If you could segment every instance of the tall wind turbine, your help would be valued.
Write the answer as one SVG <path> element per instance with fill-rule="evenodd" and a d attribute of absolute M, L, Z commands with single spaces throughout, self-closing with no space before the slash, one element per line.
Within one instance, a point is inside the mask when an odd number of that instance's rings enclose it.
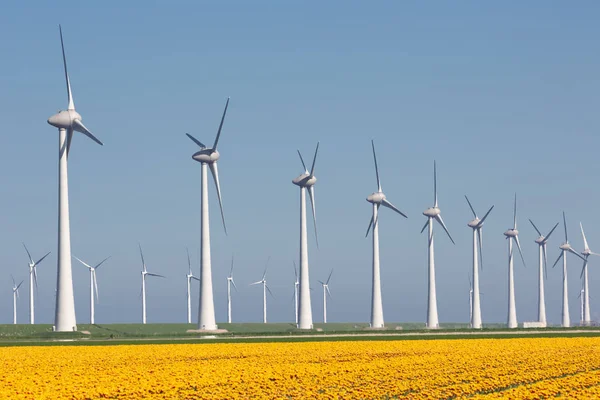
<path fill-rule="evenodd" d="M 436 163 L 434 160 L 434 206 L 427 209 L 422 213 L 427 217 L 427 223 L 422 227 L 421 234 L 428 227 L 428 294 L 427 317 L 427 329 L 435 329 L 439 328 L 439 324 L 437 307 L 436 288 L 435 273 L 434 250 L 434 234 L 433 230 L 434 220 L 440 224 L 454 245 L 455 243 L 445 225 L 441 216 L 441 211 L 438 206 L 437 189 L 437 182 Z"/>
<path fill-rule="evenodd" d="M 68 158 L 74 131 L 82 133 L 97 143 L 103 145 L 82 123 L 81 116 L 75 109 L 68 72 L 61 27 L 59 26 L 63 60 L 68 98 L 68 105 L 67 110 L 60 111 L 49 118 L 47 122 L 59 130 L 59 222 L 57 281 L 57 291 L 54 330 L 59 331 L 73 331 L 77 329 L 76 322 L 72 275 L 68 189 Z"/>
<path fill-rule="evenodd" d="M 34 262 L 32 257 L 29 251 L 24 243 L 22 243 L 27 253 L 29 260 L 28 267 L 29 265 L 29 295 L 30 293 L 29 302 L 29 314 L 30 324 L 34 324 L 35 322 L 34 292 L 34 283 L 35 285 L 36 291 L 38 286 L 37 281 L 37 266 L 51 253 L 49 252 L 47 253 L 41 258 L 38 261 Z"/>
<path fill-rule="evenodd" d="M 509 274 L 508 303 L 508 313 L 507 324 L 508 328 L 517 328 L 518 324 L 517 319 L 514 286 L 514 268 L 513 245 L 513 240 L 516 244 L 524 266 L 526 266 L 518 237 L 517 220 L 517 198 L 515 193 L 514 202 L 514 217 L 513 228 L 507 230 L 504 234 L 508 242 L 508 270 Z"/>
<path fill-rule="evenodd" d="M 545 237 L 536 226 L 530 218 L 529 220 L 534 228 L 539 235 L 539 236 L 535 241 L 539 247 L 539 258 L 538 281 L 538 321 L 546 326 L 545 294 L 544 293 L 544 276 L 545 274 L 547 279 L 547 242 L 550 236 L 559 224 L 558 222 Z"/>
<path fill-rule="evenodd" d="M 19 293 L 18 291 L 20 287 L 23 283 L 25 281 L 22 281 L 17 285 L 15 281 L 13 276 L 11 274 L 11 278 L 13 283 L 12 291 L 13 289 L 13 324 L 17 324 L 17 300 L 19 297 Z"/>
<path fill-rule="evenodd" d="M 237 287 L 234 281 L 233 275 L 234 263 L 234 258 L 232 254 L 231 268 L 229 274 L 227 278 L 227 285 L 228 307 L 228 323 L 232 324 L 232 320 L 231 293 L 231 287 L 233 284 L 233 286 L 237 292 Z"/>
<path fill-rule="evenodd" d="M 191 280 L 193 279 L 198 281 L 200 280 L 198 277 L 194 276 L 192 270 L 190 257 L 189 252 L 190 251 L 186 248 L 187 255 L 188 261 L 188 273 L 186 274 L 187 288 L 187 323 L 191 325 Z"/>
<path fill-rule="evenodd" d="M 313 223 L 315 231 L 315 237 L 318 245 L 317 227 L 316 223 L 314 186 L 317 180 L 314 173 L 319 144 L 317 144 L 310 172 L 308 170 L 299 150 L 297 151 L 305 171 L 291 182 L 300 188 L 300 246 L 299 257 L 300 261 L 299 302 L 298 321 L 297 325 L 299 329 L 313 329 L 312 311 L 310 293 L 308 255 L 308 248 L 306 214 L 306 191 L 308 191 L 312 207 Z"/>
<path fill-rule="evenodd" d="M 566 254 L 571 253 L 575 255 L 581 259 L 585 262 L 587 260 L 574 250 L 572 248 L 568 241 L 567 227 L 566 222 L 566 218 L 563 210 L 563 221 L 565 232 L 565 242 L 559 246 L 561 252 L 559 256 L 553 265 L 553 269 L 562 257 L 563 261 L 563 291 L 562 314 L 562 327 L 570 327 L 570 320 L 568 298 L 567 269 L 567 258 Z"/>
<path fill-rule="evenodd" d="M 264 272 L 262 278 L 258 281 L 250 284 L 250 286 L 255 285 L 262 284 L 263 288 L 263 323 L 267 324 L 267 291 L 272 295 L 270 296 L 274 297 L 270 289 L 267 285 L 266 280 L 266 274 L 270 257 L 269 257 L 266 264 Z"/>
<path fill-rule="evenodd" d="M 473 231 L 473 274 L 472 295 L 471 321 L 470 319 L 471 328 L 480 329 L 482 326 L 481 312 L 480 299 L 478 263 L 480 263 L 479 267 L 483 270 L 482 253 L 482 228 L 485 220 L 495 206 L 493 204 L 481 220 L 480 220 L 467 196 L 465 195 L 468 204 L 475 218 L 467 224 Z"/>
<path fill-rule="evenodd" d="M 295 320 L 296 326 L 298 323 L 298 300 L 299 292 L 298 290 L 299 284 L 297 267 L 295 263 L 295 261 L 293 261 L 293 265 L 295 277 L 294 288 L 294 302 L 295 316 Z"/>
<path fill-rule="evenodd" d="M 584 231 L 581 222 L 580 224 L 581 230 L 584 243 L 584 251 L 580 253 L 584 256 L 584 262 L 581 274 L 583 278 L 582 300 L 583 304 L 583 316 L 582 321 L 585 326 L 591 325 L 590 306 L 589 288 L 588 277 L 588 259 L 590 255 L 600 256 L 600 254 L 591 251 L 588 245 Z"/>
<path fill-rule="evenodd" d="M 97 283 L 96 272 L 97 268 L 101 266 L 101 265 L 111 257 L 106 258 L 96 265 L 95 266 L 91 266 L 75 256 L 72 256 L 82 264 L 89 269 L 90 273 L 90 324 L 95 324 L 95 306 L 94 295 L 97 302 L 98 300 L 98 287 Z"/>
<path fill-rule="evenodd" d="M 372 147 L 376 176 L 378 190 L 367 197 L 366 200 L 372 204 L 372 210 L 373 214 L 368 227 L 365 237 L 367 237 L 372 227 L 372 246 L 373 250 L 372 255 L 372 286 L 371 309 L 371 317 L 370 324 L 371 328 L 384 328 L 384 322 L 381 287 L 380 267 L 379 246 L 379 218 L 378 214 L 380 206 L 384 206 L 407 218 L 407 216 L 403 213 L 390 202 L 383 193 L 379 175 L 375 149 L 373 139 L 372 141 Z"/>
<path fill-rule="evenodd" d="M 146 266 L 142 250 L 141 245 L 139 245 L 140 254 L 142 263 L 142 269 L 141 273 L 142 279 L 142 286 L 141 290 L 142 300 L 142 323 L 146 325 L 146 276 L 151 276 L 165 278 L 165 276 L 148 272 Z"/>
<path fill-rule="evenodd" d="M 225 232 L 227 234 L 225 223 L 217 164 L 220 154 L 217 150 L 217 147 L 220 137 L 229 102 L 228 97 L 215 140 L 211 148 L 207 147 L 201 142 L 189 134 L 185 134 L 201 148 L 191 157 L 195 160 L 201 163 L 201 268 L 200 285 L 198 329 L 203 330 L 216 330 L 217 328 L 215 317 L 212 277 L 210 242 L 209 215 L 208 192 L 208 175 L 207 168 L 210 168 L 214 180 L 221 213 L 221 217 Z"/>
<path fill-rule="evenodd" d="M 324 282 L 323 281 L 319 281 L 319 282 L 322 286 L 323 290 L 323 322 L 327 324 L 327 296 L 331 297 L 331 294 L 329 290 L 329 282 L 331 278 L 332 272 L 333 274 L 333 269 L 332 269 L 329 275 L 327 280 Z"/>

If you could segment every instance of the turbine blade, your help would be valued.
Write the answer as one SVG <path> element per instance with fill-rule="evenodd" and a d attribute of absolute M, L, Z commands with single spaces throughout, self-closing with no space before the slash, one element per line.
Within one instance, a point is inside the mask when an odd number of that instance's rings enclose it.
<path fill-rule="evenodd" d="M 36 293 L 38 293 L 38 289 L 37 276 L 37 268 L 35 265 L 33 268 L 34 281 L 36 288 Z"/>
<path fill-rule="evenodd" d="M 477 218 L 477 215 L 471 203 L 466 195 L 465 194 L 465 198 L 473 214 L 474 218 Z"/>
<path fill-rule="evenodd" d="M 541 235 L 542 237 L 542 234 L 539 229 L 538 229 L 534 223 L 530 218 L 529 221 L 532 225 L 540 237 Z"/>
<path fill-rule="evenodd" d="M 11 277 L 11 279 L 13 283 L 13 289 L 16 285 L 16 283 L 12 274 L 10 275 Z"/>
<path fill-rule="evenodd" d="M 24 280 L 22 280 L 16 288 L 17 292 L 18 290 L 24 282 Z"/>
<path fill-rule="evenodd" d="M 270 295 L 275 299 L 275 297 L 269 287 L 269 285 L 268 287 L 265 283 L 265 286 Z"/>
<path fill-rule="evenodd" d="M 140 254 L 143 266 L 143 270 L 145 273 L 146 269 L 146 266 L 142 250 L 141 245 L 142 244 L 138 243 L 140 252 Z"/>
<path fill-rule="evenodd" d="M 29 251 L 24 243 L 22 243 L 27 253 L 31 264 L 34 264 L 33 260 Z"/>
<path fill-rule="evenodd" d="M 571 248 L 567 251 L 575 255 L 580 258 L 580 259 L 585 260 L 585 258 Z"/>
<path fill-rule="evenodd" d="M 148 273 L 145 275 L 159 277 L 163 278 L 167 278 L 165 276 L 158 274 L 150 273 Z"/>
<path fill-rule="evenodd" d="M 95 291 L 96 301 L 98 301 L 98 288 L 97 281 L 96 272 L 94 269 L 92 272 L 94 285 Z"/>
<path fill-rule="evenodd" d="M 74 258 L 89 269 L 92 269 L 92 267 L 88 264 L 83 261 L 77 257 L 73 255 L 73 259 Z"/>
<path fill-rule="evenodd" d="M 584 261 L 580 276 L 580 279 L 582 279 L 584 274 L 587 263 L 587 259 L 584 259 Z"/>
<path fill-rule="evenodd" d="M 434 159 L 434 207 L 436 207 L 438 206 L 437 189 L 437 175 L 436 166 L 436 162 Z"/>
<path fill-rule="evenodd" d="M 514 238 L 518 248 L 520 256 L 525 267 L 526 267 L 526 264 L 523 256 L 522 251 L 518 237 L 519 236 L 515 236 Z"/>
<path fill-rule="evenodd" d="M 64 68 L 66 82 L 68 98 L 68 110 L 75 110 L 74 102 L 71 89 L 70 82 L 68 74 L 66 57 L 65 53 L 64 44 L 61 25 L 59 25 L 59 28 L 61 43 L 62 52 Z"/>
<path fill-rule="evenodd" d="M 479 252 L 480 264 L 480 269 L 483 270 L 483 266 L 482 247 L 482 235 L 481 228 L 479 228 L 477 229 L 478 241 Z"/>
<path fill-rule="evenodd" d="M 552 268 L 554 268 L 563 256 L 564 255 L 564 251 L 561 250 L 559 257 L 557 259 L 553 265 Z"/>
<path fill-rule="evenodd" d="M 226 236 L 227 234 L 227 229 L 225 223 L 223 207 L 219 179 L 217 163 L 216 161 L 214 162 L 209 164 L 211 172 L 212 173 L 216 188 L 219 203 L 222 220 L 223 225 Z"/>
<path fill-rule="evenodd" d="M 262 281 L 259 281 L 249 284 L 249 286 L 260 284 L 262 284 Z"/>
<path fill-rule="evenodd" d="M 381 186 L 379 174 L 378 170 L 378 166 L 374 144 L 374 140 L 372 140 L 372 148 L 374 160 L 375 167 L 376 173 L 376 177 L 377 181 L 378 191 L 381 192 Z"/>
<path fill-rule="evenodd" d="M 317 231 L 316 211 L 315 208 L 315 199 L 314 186 L 310 186 L 309 190 L 308 188 L 308 193 L 310 198 L 312 210 L 313 222 L 315 232 L 315 236 L 317 248 L 319 248 L 318 236 Z"/>
<path fill-rule="evenodd" d="M 40 264 L 51 252 L 46 253 L 41 259 L 40 259 L 36 262 L 35 263 L 36 266 Z"/>
<path fill-rule="evenodd" d="M 316 160 L 320 143 L 321 142 L 317 142 L 315 153 L 314 155 L 312 164 L 310 174 L 311 177 L 314 176 L 314 172 Z"/>
<path fill-rule="evenodd" d="M 449 237 L 453 244 L 455 244 L 455 243 L 448 230 L 444 223 L 442 218 L 440 214 L 437 214 L 435 218 L 442 227 Z"/>
<path fill-rule="evenodd" d="M 232 284 L 236 291 L 237 293 L 238 291 L 238 289 L 233 279 L 231 279 Z"/>
<path fill-rule="evenodd" d="M 101 266 L 104 262 L 111 258 L 111 256 L 110 256 L 106 258 L 99 263 L 93 268 L 96 269 Z"/>
<path fill-rule="evenodd" d="M 186 136 L 189 138 L 202 149 L 205 149 L 206 147 L 205 145 L 190 134 L 188 133 L 186 133 Z"/>
<path fill-rule="evenodd" d="M 517 197 L 515 192 L 514 201 L 514 220 L 513 229 L 517 230 Z"/>
<path fill-rule="evenodd" d="M 542 244 L 543 248 L 544 266 L 544 270 L 546 280 L 547 278 L 547 267 L 548 263 L 547 256 L 547 252 L 546 243 L 544 243 Z"/>
<path fill-rule="evenodd" d="M 383 199 L 381 204 L 386 207 L 393 210 L 394 211 L 406 218 L 408 217 L 403 213 L 390 202 L 386 199 Z"/>
<path fill-rule="evenodd" d="M 78 119 L 74 119 L 72 125 L 73 123 L 74 128 L 73 129 L 87 136 L 94 141 L 100 145 L 103 145 L 103 143 L 93 135 L 91 131 L 86 128 L 83 123 Z"/>
<path fill-rule="evenodd" d="M 266 276 L 266 274 L 268 267 L 271 256 L 268 256 L 268 258 L 265 265 L 265 269 L 262 277 L 262 281 L 264 281 Z"/>
<path fill-rule="evenodd" d="M 427 221 L 421 230 L 420 233 L 424 233 L 423 232 L 427 227 L 429 223 L 430 217 L 428 217 Z"/>
<path fill-rule="evenodd" d="M 332 298 L 332 296 L 328 286 L 324 287 L 326 288 L 326 291 L 330 298 Z"/>
<path fill-rule="evenodd" d="M 188 275 L 193 275 L 192 272 L 191 265 L 191 261 L 189 253 L 189 250 L 186 246 L 186 250 L 188 262 Z"/>
<path fill-rule="evenodd" d="M 333 271 L 333 268 L 330 272 L 330 273 L 326 282 L 327 286 L 328 285 L 332 275 Z"/>
<path fill-rule="evenodd" d="M 479 223 L 480 227 L 483 224 L 485 220 L 491 212 L 494 207 L 494 205 L 492 205 L 488 211 L 486 213 Z"/>
<path fill-rule="evenodd" d="M 234 254 L 232 254 L 231 265 L 230 272 L 229 274 L 232 278 L 232 274 L 234 267 Z"/>
<path fill-rule="evenodd" d="M 556 224 L 551 230 L 545 237 L 544 241 L 547 242 L 548 239 L 554 231 L 559 224 L 560 223 L 556 223 Z"/>
<path fill-rule="evenodd" d="M 69 155 L 72 142 L 73 138 L 74 129 L 71 127 L 67 129 L 66 146 L 67 157 Z M 63 153 L 64 149 L 65 148 L 61 149 L 61 157 L 62 155 L 62 151 Z"/>
<path fill-rule="evenodd" d="M 589 250 L 588 242 L 587 242 L 585 234 L 583 228 L 582 224 L 580 221 L 580 226 L 584 243 L 584 250 Z"/>
<path fill-rule="evenodd" d="M 326 285 L 323 281 L 319 280 L 318 281 L 319 283 L 323 285 Z"/>
<path fill-rule="evenodd" d="M 372 216 L 369 223 L 368 229 L 367 229 L 365 237 L 368 237 L 370 231 L 374 221 L 374 216 Z"/>
<path fill-rule="evenodd" d="M 293 261 L 293 265 L 295 277 L 296 282 L 298 280 L 297 267 L 294 260 Z"/>
<path fill-rule="evenodd" d="M 226 114 L 230 98 L 228 97 L 224 111 L 222 117 L 215 140 L 214 144 L 212 148 L 214 150 L 216 150 L 221 133 L 222 128 Z"/>
<path fill-rule="evenodd" d="M 191 276 L 191 279 L 193 279 L 197 281 L 201 281 L 200 280 L 199 278 L 195 276 Z"/>
<path fill-rule="evenodd" d="M 569 243 L 568 242 L 568 236 L 567 231 L 566 218 L 564 210 L 563 212 L 563 222 L 565 233 L 565 242 Z"/>
<path fill-rule="evenodd" d="M 308 169 L 306 167 L 305 163 L 301 154 L 299 150 L 297 150 L 297 152 L 299 156 L 304 169 L 304 171 L 308 173 Z"/>

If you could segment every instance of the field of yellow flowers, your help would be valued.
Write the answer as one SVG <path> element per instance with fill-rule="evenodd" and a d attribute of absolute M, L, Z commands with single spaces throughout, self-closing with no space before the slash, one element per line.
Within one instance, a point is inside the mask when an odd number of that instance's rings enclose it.
<path fill-rule="evenodd" d="M 0 399 L 95 399 L 100 398 L 123 399 L 156 398 L 172 399 L 293 398 L 377 399 L 388 398 L 428 399 L 471 398 L 475 399 L 492 398 L 535 399 L 555 397 L 588 399 L 600 398 L 600 338 L 525 338 L 517 339 L 416 340 L 280 343 L 177 344 L 151 345 L 25 347 L 0 347 Z"/>

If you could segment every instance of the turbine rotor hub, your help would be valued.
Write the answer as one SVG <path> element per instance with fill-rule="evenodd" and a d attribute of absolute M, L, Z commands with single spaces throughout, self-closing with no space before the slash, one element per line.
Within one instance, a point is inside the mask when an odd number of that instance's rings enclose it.
<path fill-rule="evenodd" d="M 516 229 L 510 229 L 503 233 L 507 237 L 514 237 L 518 236 L 519 231 Z"/>
<path fill-rule="evenodd" d="M 381 204 L 386 198 L 385 194 L 382 192 L 374 192 L 366 198 L 367 201 L 373 204 Z"/>
<path fill-rule="evenodd" d="M 312 177 L 308 172 L 304 172 L 303 174 L 292 180 L 292 183 L 300 187 L 310 188 L 312 186 L 317 182 L 317 178 L 313 175 Z"/>
<path fill-rule="evenodd" d="M 570 244 L 568 243 L 564 243 L 558 247 L 562 250 L 564 250 L 568 251 L 573 249 L 572 248 Z"/>
<path fill-rule="evenodd" d="M 441 212 L 441 210 L 437 207 L 430 207 L 423 212 L 423 215 L 428 216 L 426 217 L 434 218 L 440 214 Z"/>
<path fill-rule="evenodd" d="M 206 148 L 199 151 L 195 153 L 192 157 L 195 160 L 201 163 L 205 163 L 210 164 L 216 162 L 220 157 L 220 153 L 216 150 L 214 150 L 210 148 Z"/>
<path fill-rule="evenodd" d="M 473 219 L 475 220 L 470 221 L 467 225 L 472 228 L 478 228 L 480 223 L 480 219 L 478 218 Z"/>
<path fill-rule="evenodd" d="M 545 242 L 545 237 L 543 236 L 538 237 L 535 241 L 538 244 L 544 244 Z"/>

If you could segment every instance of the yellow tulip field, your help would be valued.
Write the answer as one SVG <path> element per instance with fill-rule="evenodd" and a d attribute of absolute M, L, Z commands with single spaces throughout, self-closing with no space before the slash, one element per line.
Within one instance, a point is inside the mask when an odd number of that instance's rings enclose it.
<path fill-rule="evenodd" d="M 0 399 L 235 399 L 291 399 L 299 398 L 356 399 L 462 399 L 510 398 L 515 399 L 538 399 L 555 397 L 589 399 L 600 398 L 600 338 L 521 338 L 513 339 L 415 340 L 276 343 L 221 343 L 96 346 L 0 347 Z"/>

